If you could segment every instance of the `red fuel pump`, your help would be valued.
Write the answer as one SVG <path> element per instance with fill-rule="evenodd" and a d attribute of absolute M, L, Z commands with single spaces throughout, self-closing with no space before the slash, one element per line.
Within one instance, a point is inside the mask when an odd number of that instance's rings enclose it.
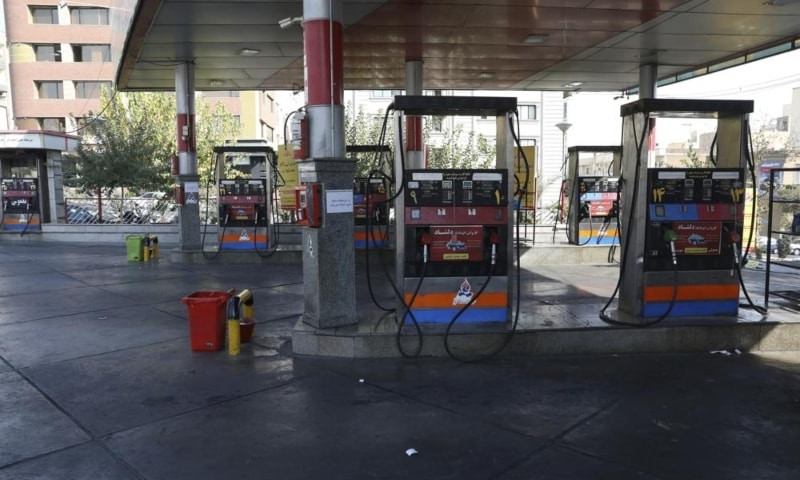
<path fill-rule="evenodd" d="M 504 322 L 508 320 L 509 304 L 507 279 L 509 222 L 508 171 L 499 169 L 480 169 L 476 170 L 406 170 L 405 175 L 404 204 L 404 232 L 405 254 L 404 262 L 406 299 L 417 322 L 422 323 L 448 323 L 468 303 L 473 302 L 470 309 L 462 313 L 459 321 L 466 323 Z M 484 289 L 479 301 L 473 301 L 473 293 L 491 278 L 493 282 Z M 419 288 L 415 287 L 424 273 L 424 284 Z M 411 305 L 412 296 L 410 292 L 417 292 Z"/>
<path fill-rule="evenodd" d="M 38 178 L 12 178 L 10 179 L 0 179 L 2 202 L 2 230 L 11 231 L 41 230 L 38 184 Z"/>
<path fill-rule="evenodd" d="M 220 249 L 231 250 L 242 250 L 265 249 L 269 246 L 266 230 L 268 224 L 268 216 L 266 189 L 266 184 L 265 180 L 247 179 L 221 179 L 218 185 L 219 222 L 220 234 Z"/>

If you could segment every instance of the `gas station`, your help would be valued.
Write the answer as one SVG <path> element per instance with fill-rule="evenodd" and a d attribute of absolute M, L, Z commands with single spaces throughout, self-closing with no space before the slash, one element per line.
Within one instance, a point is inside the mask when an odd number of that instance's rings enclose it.
<path fill-rule="evenodd" d="M 19 142 L 0 151 L 3 195 L 17 226 L 0 244 L 0 478 L 216 479 L 220 478 L 337 479 L 749 479 L 799 477 L 800 316 L 785 303 L 769 301 L 769 313 L 748 298 L 767 275 L 741 265 L 753 167 L 748 128 L 755 104 L 749 100 L 658 98 L 657 86 L 799 47 L 800 2 L 793 0 L 623 0 L 371 1 L 313 0 L 278 2 L 139 0 L 135 5 L 116 81 L 120 90 L 176 91 L 178 154 L 172 167 L 181 207 L 179 247 L 155 262 L 126 262 L 119 244 L 13 240 L 31 210 L 57 216 L 58 198 L 40 193 L 55 184 L 57 159 L 48 147 L 25 150 Z M 217 149 L 217 176 L 200 186 L 195 147 L 193 93 L 199 89 L 302 89 L 308 97 L 291 146 L 225 145 Z M 512 90 L 613 91 L 638 96 L 620 107 L 621 138 L 583 145 L 520 145 L 519 103 Z M 544 149 L 563 152 L 563 241 L 576 260 L 594 248 L 616 252 L 616 263 L 540 261 L 546 245 L 522 245 L 518 218 L 535 203 L 535 175 Z M 366 178 L 358 175 L 343 134 L 343 89 L 401 90 L 384 122 L 396 134 Z M 428 168 L 422 131 L 427 117 L 479 116 L 495 127 L 496 158 L 480 168 Z M 713 124 L 716 137 L 707 166 L 668 168 L 655 162 L 654 133 L 672 120 L 697 119 Z M 187 332 L 185 299 L 192 290 L 213 294 L 202 307 L 227 326 L 255 316 L 257 326 L 225 353 Z M 275 198 L 290 199 L 302 240 L 286 262 L 274 230 Z M 206 188 L 224 197 L 213 213 L 220 230 L 208 234 L 223 247 L 220 259 L 206 260 L 198 198 Z M 290 162 L 298 185 L 284 192 L 274 174 Z M 473 96 L 423 94 L 436 89 L 479 91 Z M 557 133 L 566 123 L 559 112 L 543 126 Z M 224 333 L 214 321 L 200 323 L 224 343 Z M 240 312 L 224 303 L 235 287 Z M 242 256 L 246 264 L 225 263 L 228 254 Z"/>
<path fill-rule="evenodd" d="M 621 2 L 594 0 L 477 5 L 451 0 L 427 3 L 326 1 L 234 3 L 215 1 L 193 3 L 191 15 L 185 15 L 181 1 L 142 0 L 136 6 L 117 73 L 117 88 L 123 91 L 175 90 L 177 97 L 178 189 L 197 184 L 193 92 L 200 90 L 304 90 L 306 103 L 291 130 L 299 182 L 295 192 L 297 222 L 301 226 L 305 310 L 295 330 L 295 353 L 331 354 L 324 341 L 386 342 L 385 334 L 362 335 L 363 326 L 382 322 L 356 309 L 355 210 L 369 210 L 354 199 L 354 162 L 345 155 L 343 93 L 345 89 L 404 90 L 393 102 L 385 120 L 395 132 L 394 169 L 382 177 L 391 179 L 379 207 L 395 209 L 395 275 L 389 281 L 395 297 L 396 352 L 380 347 L 364 347 L 365 355 L 406 355 L 402 343 L 418 338 L 413 355 L 441 354 L 441 348 L 423 350 L 423 333 L 442 340 L 448 354 L 452 337 L 475 339 L 461 324 L 471 325 L 501 341 L 467 341 L 470 355 L 496 354 L 508 345 L 520 318 L 520 297 L 527 288 L 519 280 L 523 258 L 513 233 L 515 208 L 528 194 L 529 161 L 513 152 L 520 149 L 516 98 L 505 96 L 424 96 L 422 90 L 561 91 L 619 91 L 639 98 L 621 108 L 622 142 L 570 149 L 562 192 L 568 240 L 576 246 L 605 245 L 621 250 L 617 308 L 610 311 L 613 295 L 598 316 L 609 325 L 644 327 L 673 317 L 739 323 L 741 278 L 745 189 L 754 168 L 747 142 L 752 101 L 658 99 L 656 88 L 799 47 L 800 4 L 796 2 L 695 1 L 677 0 Z M 471 115 L 497 119 L 495 163 L 490 169 L 427 169 L 422 135 L 424 116 Z M 712 118 L 718 121 L 715 167 L 702 169 L 657 169 L 651 155 L 658 118 Z M 269 229 L 268 215 L 258 218 L 261 192 L 244 201 L 233 182 L 220 180 L 220 193 L 238 192 L 226 205 L 244 213 L 232 218 L 222 205 L 219 220 L 238 229 L 252 223 L 254 246 L 260 245 L 258 228 Z M 181 251 L 192 252 L 201 247 L 196 207 L 181 210 Z M 607 172 L 589 176 L 580 171 L 581 153 L 592 152 L 612 155 Z M 766 319 L 766 310 L 750 302 L 748 313 Z M 271 198 L 272 185 L 249 180 Z M 358 356 L 352 348 L 340 355 Z"/>

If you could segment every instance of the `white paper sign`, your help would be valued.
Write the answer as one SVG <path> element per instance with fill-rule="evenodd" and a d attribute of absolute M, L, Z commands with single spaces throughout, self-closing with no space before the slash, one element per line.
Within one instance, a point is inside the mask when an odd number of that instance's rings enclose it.
<path fill-rule="evenodd" d="M 325 194 L 326 196 L 326 209 L 327 213 L 353 213 L 353 194 L 352 190 L 327 190 Z"/>

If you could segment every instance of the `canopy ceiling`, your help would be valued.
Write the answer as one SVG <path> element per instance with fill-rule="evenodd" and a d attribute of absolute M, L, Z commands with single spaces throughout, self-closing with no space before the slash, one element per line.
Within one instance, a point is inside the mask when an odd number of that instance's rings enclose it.
<path fill-rule="evenodd" d="M 637 86 L 639 64 L 657 63 L 659 78 L 670 77 L 750 53 L 748 60 L 762 55 L 752 53 L 776 45 L 775 52 L 800 46 L 800 0 L 343 0 L 345 89 L 405 89 L 405 62 L 409 59 L 422 59 L 424 89 L 623 91 Z M 303 86 L 302 27 L 298 24 L 282 30 L 279 20 L 302 16 L 302 0 L 140 0 L 134 9 L 117 76 L 117 87 L 122 90 L 174 90 L 174 64 L 189 61 L 194 63 L 196 90 L 298 90 Z M 258 53 L 249 57 L 239 54 L 244 48 Z M 530 35 L 535 44 L 524 43 Z"/>

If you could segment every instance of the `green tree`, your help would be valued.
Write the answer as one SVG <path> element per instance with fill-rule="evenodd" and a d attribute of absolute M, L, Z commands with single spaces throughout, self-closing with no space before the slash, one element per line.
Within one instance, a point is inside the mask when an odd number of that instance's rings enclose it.
<path fill-rule="evenodd" d="M 365 112 L 363 106 L 359 107 L 358 111 L 354 111 L 352 104 L 348 103 L 345 108 L 345 142 L 346 146 L 363 145 L 368 145 L 393 147 L 394 130 L 392 127 L 393 115 L 387 119 L 385 132 L 383 127 L 385 115 L 385 111 L 377 110 L 372 115 Z M 366 177 L 372 169 L 387 169 L 389 165 L 384 165 L 380 157 L 376 159 L 375 154 L 362 153 L 349 155 L 356 158 L 356 177 Z M 388 158 L 390 165 L 392 162 L 392 158 Z M 384 131 L 383 139 L 380 133 Z"/>
<path fill-rule="evenodd" d="M 434 140 L 432 124 L 438 123 L 441 119 L 426 117 L 423 133 L 424 142 L 428 151 L 428 168 L 489 168 L 493 166 L 496 158 L 496 147 L 484 137 L 473 132 L 465 133 L 463 125 L 458 125 L 454 130 L 444 129 L 440 138 Z M 345 137 L 346 145 L 381 145 L 393 146 L 393 116 L 389 117 L 384 138 L 381 142 L 385 112 L 378 110 L 373 114 L 368 114 L 362 107 L 355 111 L 349 102 L 345 109 Z M 375 168 L 373 155 L 359 155 L 356 167 L 356 176 L 366 176 L 370 169 Z"/>
<path fill-rule="evenodd" d="M 471 131 L 464 136 L 464 127 L 459 124 L 453 130 L 444 129 L 440 140 L 425 142 L 429 145 L 428 164 L 429 168 L 453 168 L 457 169 L 468 168 L 489 168 L 493 166 L 496 158 L 496 146 L 488 142 L 486 138 Z M 424 136 L 427 140 L 431 138 L 431 122 L 426 122 Z"/>
<path fill-rule="evenodd" d="M 167 92 L 118 93 L 110 98 L 108 90 L 101 93 L 101 104 L 106 105 L 100 114 L 87 124 L 83 131 L 74 163 L 65 167 L 65 176 L 69 184 L 77 187 L 86 193 L 101 194 L 108 197 L 116 190 L 151 191 L 169 192 L 174 182 L 171 172 L 170 162 L 177 149 L 176 128 L 176 106 L 174 94 Z M 200 96 L 196 102 L 196 148 L 201 182 L 205 183 L 214 178 L 214 162 L 213 147 L 235 139 L 240 131 L 232 115 L 227 113 L 223 104 L 217 103 L 213 109 Z"/>
<path fill-rule="evenodd" d="M 213 151 L 214 147 L 223 145 L 227 142 L 234 141 L 240 136 L 240 126 L 232 115 L 226 110 L 224 103 L 219 102 L 213 105 L 199 98 L 195 107 L 197 121 L 196 126 L 196 152 L 201 185 L 205 185 L 215 180 L 215 156 Z M 242 173 L 226 164 L 224 173 L 226 178 L 237 178 Z M 175 132 L 175 126 L 171 129 Z"/>
<path fill-rule="evenodd" d="M 170 150 L 162 126 L 166 121 L 170 104 L 175 105 L 163 94 L 148 96 L 142 94 L 110 96 L 108 89 L 101 92 L 101 103 L 105 105 L 101 115 L 88 122 L 82 132 L 82 138 L 77 148 L 75 161 L 65 169 L 65 175 L 70 182 L 85 192 L 110 196 L 116 189 L 129 190 L 156 189 L 170 171 L 162 172 L 158 161 L 165 156 L 168 160 Z"/>
<path fill-rule="evenodd" d="M 684 167 L 689 168 L 713 168 L 709 159 L 700 159 L 697 152 L 694 148 L 691 142 L 687 142 L 688 146 L 685 158 L 681 159 L 681 163 Z"/>

